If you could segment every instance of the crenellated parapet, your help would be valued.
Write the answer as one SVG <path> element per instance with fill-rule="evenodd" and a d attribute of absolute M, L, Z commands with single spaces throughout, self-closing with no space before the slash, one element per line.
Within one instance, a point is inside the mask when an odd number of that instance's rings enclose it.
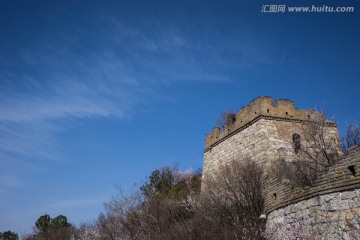
<path fill-rule="evenodd" d="M 340 138 L 335 122 L 326 119 L 322 113 L 312 109 L 301 109 L 295 108 L 294 102 L 286 99 L 278 99 L 274 101 L 271 97 L 262 96 L 255 99 L 228 118 L 222 129 L 215 127 L 206 135 L 202 181 L 202 192 L 211 187 L 207 181 L 218 172 L 221 167 L 236 161 L 252 161 L 263 167 L 265 171 L 263 189 L 265 211 L 267 216 L 266 223 L 268 233 L 283 231 L 286 237 L 287 226 L 301 224 L 306 231 L 318 230 L 322 234 L 326 229 L 330 234 L 323 239 L 339 239 L 334 231 L 343 225 L 347 236 L 352 230 L 346 227 L 349 222 L 358 226 L 356 230 L 360 235 L 360 147 L 354 147 L 334 165 L 330 167 L 320 174 L 313 186 L 303 189 L 294 187 L 289 181 L 281 181 L 273 177 L 267 170 L 277 166 L 273 163 L 280 159 L 291 161 L 299 160 L 297 144 L 302 145 L 307 149 L 314 149 L 314 143 L 307 138 L 312 126 L 321 126 L 323 139 L 341 154 Z M 298 138 L 298 142 L 294 141 L 294 136 Z M 311 123 L 320 123 L 320 125 Z"/>
<path fill-rule="evenodd" d="M 250 126 L 261 119 L 281 121 L 303 122 L 310 121 L 316 117 L 323 117 L 321 113 L 312 109 L 301 109 L 295 108 L 293 101 L 285 99 L 277 99 L 274 101 L 272 97 L 264 96 L 260 96 L 253 100 L 247 105 L 241 108 L 231 120 L 230 118 L 221 130 L 219 127 L 214 127 L 210 132 L 206 134 L 205 141 L 205 152 L 210 150 L 214 146 Z M 336 122 L 328 121 L 328 125 L 336 127 Z"/>
<path fill-rule="evenodd" d="M 311 187 L 304 189 L 292 187 L 289 183 L 276 179 L 268 179 L 264 181 L 263 192 L 265 200 L 265 211 L 267 216 L 266 229 L 269 234 L 275 232 L 287 234 L 288 229 L 299 229 L 300 224 L 303 231 L 314 233 L 314 238 L 321 236 L 324 239 L 339 239 L 339 235 L 343 239 L 358 239 L 360 235 L 360 146 L 356 146 L 348 150 L 347 154 L 334 165 L 322 172 Z"/>
<path fill-rule="evenodd" d="M 302 201 L 322 195 L 337 192 L 341 192 L 356 189 L 360 189 L 360 145 L 349 150 L 347 154 L 334 165 L 328 168 L 321 173 L 312 186 L 305 189 L 292 187 L 288 182 L 285 182 L 275 178 L 265 180 L 263 193 L 265 198 L 265 210 L 268 214 L 273 211 L 287 206 Z"/>

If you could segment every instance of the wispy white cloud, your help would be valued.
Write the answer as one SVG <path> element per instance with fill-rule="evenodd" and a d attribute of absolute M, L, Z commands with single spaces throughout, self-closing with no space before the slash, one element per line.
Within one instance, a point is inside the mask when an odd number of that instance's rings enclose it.
<path fill-rule="evenodd" d="M 229 37 L 216 32 L 211 36 L 197 38 L 190 28 L 163 23 L 151 23 L 149 29 L 133 25 L 124 24 L 121 19 L 106 18 L 107 24 L 103 24 L 101 29 L 93 29 L 96 33 L 96 44 L 91 39 L 89 31 L 77 26 L 79 34 L 56 33 L 57 39 L 52 36 L 45 38 L 34 48 L 24 48 L 19 50 L 19 66 L 14 68 L 15 64 L 3 63 L 6 59 L 0 61 L 5 68 L 0 77 L 0 124 L 1 150 L 32 154 L 45 155 L 43 144 L 55 146 L 55 135 L 67 129 L 55 123 L 60 119 L 69 118 L 113 117 L 123 118 L 131 114 L 134 108 L 149 101 L 159 85 L 165 84 L 195 82 L 230 82 L 234 80 L 226 73 L 226 68 L 232 69 L 250 66 L 253 62 L 267 62 L 269 53 L 252 42 L 251 37 L 236 38 L 239 34 Z M 216 69 L 225 67 L 225 73 Z"/>
<path fill-rule="evenodd" d="M 47 160 L 54 160 L 62 153 L 61 138 L 64 132 L 69 131 L 81 121 L 94 118 L 107 118 L 124 119 L 133 114 L 138 108 L 147 104 L 155 99 L 173 99 L 159 90 L 163 84 L 167 86 L 192 83 L 204 84 L 208 82 L 228 83 L 234 81 L 229 73 L 237 69 L 248 68 L 259 62 L 263 63 L 270 62 L 268 50 L 258 46 L 251 37 L 247 38 L 237 34 L 231 36 L 213 32 L 204 32 L 199 34 L 189 25 L 177 25 L 165 22 L 160 23 L 150 19 L 148 23 L 132 24 L 120 17 L 111 19 L 106 17 L 93 25 L 80 26 L 75 23 L 58 30 L 49 29 L 33 43 L 24 42 L 14 46 L 15 52 L 8 56 L 0 55 L 0 141 L 0 192 L 2 197 L 16 196 L 9 189 L 18 189 L 33 188 L 33 181 L 25 181 L 34 176 L 42 180 L 47 179 L 39 173 L 50 176 L 52 164 L 43 164 Z M 53 201 L 49 195 L 39 208 L 29 210 L 28 204 L 15 211 L 9 211 L 0 225 L 5 226 L 15 225 L 19 222 L 17 216 L 26 216 L 29 227 L 39 215 L 48 212 L 64 211 L 73 212 L 87 206 L 97 205 L 104 199 L 82 197 L 81 193 L 74 199 L 58 199 Z M 46 186 L 40 191 L 46 191 Z"/>
<path fill-rule="evenodd" d="M 57 123 L 61 119 L 71 118 L 110 117 L 123 118 L 127 113 L 131 112 L 133 107 L 144 99 L 145 95 L 143 86 L 139 86 L 139 81 L 131 73 L 132 69 L 124 66 L 121 58 L 109 49 L 109 51 L 98 53 L 92 58 L 75 54 L 66 49 L 59 53 L 51 47 L 51 51 L 40 49 L 37 53 L 26 50 L 25 65 L 29 70 L 22 69 L 18 72 L 9 70 L 2 73 L 0 84 L 3 85 L 0 89 L 0 149 L 4 151 L 28 155 L 49 156 L 49 149 L 53 149 L 56 144 L 55 138 L 58 133 L 67 129 Z M 58 58 L 55 62 L 47 61 L 52 58 Z M 28 59 L 38 59 L 33 61 Z"/>
<path fill-rule="evenodd" d="M 269 44 L 257 40 L 254 36 L 248 35 L 241 31 L 235 31 L 231 33 L 211 32 L 205 32 L 198 33 L 192 28 L 184 23 L 184 26 L 176 26 L 169 24 L 157 24 L 150 21 L 146 26 L 151 28 L 151 33 L 148 32 L 144 33 L 143 29 L 135 26 L 128 26 L 120 19 L 112 19 L 113 24 L 108 26 L 109 30 L 114 33 L 114 37 L 119 44 L 129 43 L 130 48 L 123 49 L 134 63 L 144 66 L 152 82 L 169 84 L 174 83 L 206 81 L 231 82 L 239 79 L 232 79 L 232 72 L 244 70 L 262 64 L 272 64 L 276 63 L 277 55 L 274 48 Z M 127 41 L 129 36 L 132 40 L 130 43 Z"/>

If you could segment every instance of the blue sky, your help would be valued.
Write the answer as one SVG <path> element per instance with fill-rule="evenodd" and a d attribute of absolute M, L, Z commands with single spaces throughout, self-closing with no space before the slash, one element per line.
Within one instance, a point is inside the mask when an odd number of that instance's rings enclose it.
<path fill-rule="evenodd" d="M 325 104 L 328 116 L 335 118 L 342 133 L 347 121 L 358 121 L 360 117 L 360 20 L 360 1 L 315 0 L 270 1 L 252 0 L 222 1 L 0 1 L 0 231 L 12 230 L 20 233 L 29 232 L 39 216 L 46 213 L 52 216 L 64 214 L 75 224 L 96 219 L 103 207 L 102 203 L 116 193 L 115 185 L 129 191 L 155 169 L 162 166 L 179 164 L 182 170 L 202 168 L 204 136 L 215 124 L 215 120 L 222 111 L 230 107 L 235 110 L 260 95 L 284 98 L 294 100 L 296 107 L 311 108 Z M 285 4 L 293 6 L 323 6 L 354 6 L 355 13 L 260 13 L 263 4 Z"/>

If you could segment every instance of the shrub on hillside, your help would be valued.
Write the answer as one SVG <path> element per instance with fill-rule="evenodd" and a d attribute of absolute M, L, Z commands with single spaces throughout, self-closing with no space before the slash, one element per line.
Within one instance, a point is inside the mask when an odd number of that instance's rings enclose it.
<path fill-rule="evenodd" d="M 243 164 L 234 162 L 219 171 L 219 175 L 205 184 L 211 184 L 211 190 L 200 194 L 201 173 L 183 174 L 175 169 L 165 168 L 154 171 L 146 182 L 141 186 L 139 191 L 127 196 L 120 194 L 105 204 L 106 211 L 98 217 L 98 226 L 101 239 L 137 239 L 141 240 L 164 239 L 199 239 L 262 239 L 264 224 L 259 218 L 263 210 L 263 199 L 261 193 L 261 179 L 262 171 L 256 164 L 249 162 Z M 220 189 L 225 190 L 220 194 Z M 229 185 L 231 181 L 233 185 Z"/>

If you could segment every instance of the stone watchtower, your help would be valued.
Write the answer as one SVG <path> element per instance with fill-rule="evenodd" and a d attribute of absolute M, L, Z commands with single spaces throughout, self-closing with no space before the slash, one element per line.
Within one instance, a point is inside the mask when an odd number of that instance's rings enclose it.
<path fill-rule="evenodd" d="M 218 170 L 220 166 L 225 165 L 231 161 L 245 161 L 249 160 L 254 161 L 266 167 L 276 160 L 282 158 L 291 160 L 297 153 L 297 146 L 302 136 L 304 123 L 323 116 L 321 113 L 311 109 L 298 109 L 294 107 L 294 102 L 286 99 L 277 99 L 275 102 L 271 97 L 261 96 L 253 100 L 246 106 L 242 108 L 229 119 L 222 129 L 215 127 L 205 136 L 205 143 L 203 173 L 203 180 L 206 181 L 207 177 Z M 326 135 L 332 138 L 340 145 L 340 141 L 336 123 L 326 119 Z"/>

